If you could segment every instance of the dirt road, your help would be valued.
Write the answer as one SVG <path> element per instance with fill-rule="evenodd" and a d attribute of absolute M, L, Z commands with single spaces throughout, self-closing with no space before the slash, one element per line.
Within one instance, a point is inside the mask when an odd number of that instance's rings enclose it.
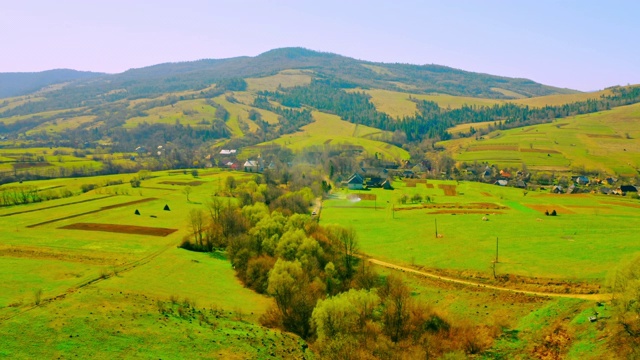
<path fill-rule="evenodd" d="M 526 294 L 537 296 L 567 298 L 571 298 L 594 301 L 607 301 L 611 300 L 612 294 L 568 294 L 552 293 L 523 290 L 509 288 L 484 284 L 476 282 L 443 276 L 436 274 L 418 270 L 394 264 L 371 258 L 366 259 L 371 263 L 388 268 L 416 274 L 427 277 L 440 280 L 464 285 L 474 287 L 494 290 L 503 291 Z"/>

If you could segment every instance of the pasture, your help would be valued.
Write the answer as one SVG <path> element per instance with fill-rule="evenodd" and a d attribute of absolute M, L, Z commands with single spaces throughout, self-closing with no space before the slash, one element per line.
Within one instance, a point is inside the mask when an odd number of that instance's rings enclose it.
<path fill-rule="evenodd" d="M 386 158 L 397 160 L 410 158 L 408 152 L 398 147 L 376 140 L 376 137 L 385 135 L 386 133 L 378 129 L 362 125 L 358 125 L 342 120 L 338 116 L 320 112 L 314 111 L 313 114 L 315 121 L 301 128 L 301 131 L 291 134 L 285 135 L 275 140 L 260 144 L 248 150 L 250 151 L 258 149 L 262 146 L 267 146 L 273 144 L 277 144 L 291 149 L 295 152 L 305 148 L 330 144 L 333 146 L 344 146 L 347 148 L 359 149 L 365 151 L 371 155 L 377 153 Z"/>
<path fill-rule="evenodd" d="M 46 358 L 78 354 L 80 344 L 96 358 L 110 358 L 114 351 L 141 357 L 180 356 L 186 351 L 196 357 L 254 358 L 271 357 L 282 358 L 301 349 L 297 338 L 262 328 L 254 323 L 273 300 L 242 287 L 225 255 L 196 253 L 176 248 L 183 237 L 189 233 L 188 214 L 190 210 L 202 208 L 228 176 L 233 175 L 239 181 L 252 178 L 248 174 L 209 170 L 202 171 L 197 179 L 182 172 L 159 172 L 142 181 L 141 188 L 131 188 L 128 179 L 134 175 L 24 182 L 25 186 L 44 188 L 67 186 L 74 196 L 39 203 L 0 208 L 0 283 L 4 284 L 0 298 L 0 357 L 40 356 Z M 110 183 L 119 176 L 124 184 L 98 188 L 81 194 L 77 183 Z M 190 316 L 176 311 L 187 302 Z M 171 343 L 190 344 L 169 349 Z M 24 338 L 35 339 L 25 347 Z M 189 202 L 184 191 L 190 185 Z M 158 337 L 171 340 L 157 342 Z M 263 346 L 262 340 L 271 342 Z"/>
<path fill-rule="evenodd" d="M 512 274 L 525 277 L 557 279 L 572 281 L 601 282 L 620 261 L 640 250 L 636 234 L 640 216 L 637 211 L 640 202 L 621 197 L 585 194 L 555 195 L 545 191 L 530 191 L 525 195 L 522 189 L 500 187 L 495 185 L 466 182 L 460 183 L 428 180 L 426 184 L 418 183 L 410 187 L 399 181 L 394 182 L 395 190 L 373 189 L 369 191 L 352 191 L 341 193 L 323 202 L 321 224 L 335 223 L 354 227 L 358 234 L 362 252 L 376 259 L 439 270 L 447 270 L 463 276 L 475 274 L 489 278 L 496 251 L 496 239 L 499 238 L 499 253 L 498 274 Z M 410 199 L 415 193 L 431 200 L 404 204 L 399 201 L 405 193 Z M 359 193 L 376 195 L 375 200 L 354 199 Z M 556 210 L 559 215 L 555 217 L 544 215 L 545 210 Z M 455 187 L 455 196 L 450 188 Z"/>
<path fill-rule="evenodd" d="M 524 163 L 531 170 L 558 171 L 568 171 L 578 168 L 623 176 L 634 176 L 640 165 L 640 143 L 636 140 L 640 135 L 640 125 L 637 120 L 640 116 L 640 104 L 634 104 L 596 113 L 576 116 L 557 120 L 552 123 L 492 132 L 479 141 L 474 138 L 465 138 L 441 142 L 457 161 L 477 162 L 486 162 L 502 167 L 520 167 Z"/>

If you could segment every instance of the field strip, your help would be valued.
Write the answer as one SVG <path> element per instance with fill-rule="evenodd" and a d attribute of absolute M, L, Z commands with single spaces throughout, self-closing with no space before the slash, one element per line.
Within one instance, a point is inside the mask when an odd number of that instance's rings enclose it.
<path fill-rule="evenodd" d="M 115 273 L 107 276 L 101 275 L 96 277 L 82 282 L 75 286 L 68 289 L 63 293 L 49 298 L 43 299 L 39 305 L 32 305 L 18 312 L 5 317 L 0 318 L 0 323 L 9 320 L 29 311 L 57 300 L 61 300 L 83 288 L 108 279 L 113 276 L 118 276 Z M 161 249 L 141 258 L 122 265 L 117 268 L 117 272 L 120 273 L 130 271 L 140 266 L 148 263 L 155 258 L 174 246 L 176 244 L 169 244 Z"/>
<path fill-rule="evenodd" d="M 595 301 L 607 301 L 612 298 L 612 294 L 567 294 L 540 292 L 526 290 L 522 290 L 490 285 L 443 276 L 436 274 L 417 270 L 371 258 L 367 258 L 365 259 L 371 263 L 391 269 L 415 274 L 443 281 L 449 282 L 486 289 L 526 294 L 535 296 L 550 297 L 571 298 Z"/>
<path fill-rule="evenodd" d="M 62 229 L 80 230 L 89 231 L 109 232 L 142 235 L 146 235 L 164 237 L 178 230 L 178 229 L 163 228 L 157 227 L 152 227 L 128 225 L 94 223 L 75 223 L 58 228 Z"/>
<path fill-rule="evenodd" d="M 4 217 L 21 214 L 33 212 L 50 209 L 60 207 L 88 202 L 99 200 L 115 196 L 117 195 L 108 195 L 102 197 L 90 199 L 83 200 L 75 202 L 68 203 L 56 205 L 51 206 L 42 208 L 27 210 L 9 213 L 0 215 L 0 217 Z"/>
<path fill-rule="evenodd" d="M 27 228 L 31 228 L 52 223 L 73 218 L 104 211 L 112 209 L 126 206 L 156 200 L 156 198 L 147 198 L 124 203 L 112 205 L 104 206 L 99 209 L 77 214 L 72 215 L 60 218 L 49 220 L 39 223 L 26 226 Z"/>

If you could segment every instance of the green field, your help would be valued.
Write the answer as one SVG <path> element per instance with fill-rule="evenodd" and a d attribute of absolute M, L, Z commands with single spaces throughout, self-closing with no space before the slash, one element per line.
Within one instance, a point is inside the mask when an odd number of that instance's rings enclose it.
<path fill-rule="evenodd" d="M 462 272 L 467 271 L 488 275 L 495 256 L 496 238 L 499 238 L 500 258 L 498 273 L 567 280 L 602 281 L 623 258 L 640 251 L 640 246 L 637 242 L 636 225 L 640 220 L 638 213 L 640 202 L 616 197 L 585 194 L 573 195 L 553 195 L 546 192 L 529 192 L 525 197 L 522 190 L 478 183 L 429 181 L 433 188 L 420 184 L 413 188 L 405 187 L 402 182 L 395 182 L 393 191 L 375 189 L 364 193 L 377 195 L 377 199 L 356 201 L 347 197 L 345 193 L 323 202 L 321 224 L 336 223 L 353 227 L 358 231 L 362 252 L 385 261 L 416 265 L 437 269 L 451 269 Z M 415 193 L 431 197 L 433 204 L 399 204 L 399 198 L 404 193 L 411 195 Z M 439 187 L 441 183 L 456 186 L 456 196 L 446 196 Z M 559 212 L 557 217 L 544 216 L 544 210 Z M 435 237 L 436 223 L 441 239 Z"/>
<path fill-rule="evenodd" d="M 291 134 L 285 135 L 275 140 L 257 145 L 248 151 L 255 152 L 262 146 L 267 146 L 273 144 L 287 147 L 295 151 L 299 151 L 305 148 L 324 145 L 354 147 L 366 152 L 370 155 L 377 153 L 385 158 L 396 160 L 409 159 L 409 154 L 404 149 L 379 141 L 375 140 L 377 136 L 381 136 L 385 133 L 378 129 L 352 123 L 342 120 L 338 116 L 320 112 L 314 111 L 313 116 L 315 120 L 314 122 L 301 128 L 301 131 Z"/>
<path fill-rule="evenodd" d="M 637 120 L 640 116 L 640 104 L 635 104 L 601 112 L 559 119 L 552 123 L 494 132 L 484 136 L 480 141 L 472 137 L 453 140 L 441 143 L 450 151 L 456 160 L 471 162 L 487 162 L 502 167 L 520 167 L 524 162 L 530 170 L 567 171 L 578 168 L 633 177 L 640 166 L 640 144 L 637 140 L 640 135 L 640 124 Z"/>
<path fill-rule="evenodd" d="M 228 176 L 233 175 L 239 181 L 251 178 L 248 174 L 201 170 L 199 178 L 177 171 L 155 173 L 138 188 L 132 188 L 128 181 L 131 175 L 24 182 L 24 186 L 35 186 L 40 189 L 67 187 L 78 195 L 81 183 L 103 184 L 121 178 L 125 184 L 104 187 L 79 195 L 40 203 L 0 208 L 0 227 L 4 230 L 0 236 L 0 281 L 3 285 L 0 301 L 0 358 L 51 357 L 92 354 L 95 358 L 112 358 L 114 351 L 136 357 L 181 357 L 187 355 L 200 358 L 270 358 L 283 358 L 302 350 L 297 337 L 260 327 L 256 322 L 273 300 L 243 288 L 225 255 L 196 253 L 177 248 L 183 237 L 189 233 L 187 217 L 190 210 L 202 208 Z M 78 223 L 102 224 L 109 232 L 66 229 L 61 228 Z M 150 228 L 148 235 L 114 232 L 122 230 L 124 225 Z M 178 230 L 166 236 L 152 235 L 154 228 L 168 228 Z M 186 300 L 191 304 L 187 315 L 177 315 L 179 304 Z M 193 181 L 188 202 L 182 189 Z M 159 302 L 172 309 L 169 313 L 159 311 Z M 33 339 L 25 347 L 24 338 Z M 171 211 L 163 210 L 167 204 Z"/>

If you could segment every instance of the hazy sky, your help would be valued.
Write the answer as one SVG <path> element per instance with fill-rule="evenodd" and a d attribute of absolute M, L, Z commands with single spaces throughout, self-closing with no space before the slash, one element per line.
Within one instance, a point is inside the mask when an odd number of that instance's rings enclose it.
<path fill-rule="evenodd" d="M 465 1 L 453 0 L 428 1 L 326 0 L 309 1 L 299 0 L 226 0 L 214 1 L 196 0 L 154 1 L 128 0 L 0 0 L 0 33 L 2 37 L 0 72 L 38 71 L 56 68 L 66 68 L 114 73 L 159 63 L 246 55 L 253 56 L 274 48 L 296 46 L 339 54 L 370 61 L 445 65 L 460 69 L 506 76 L 528 78 L 545 84 L 582 90 L 595 90 L 610 86 L 640 83 L 640 1 L 578 1 L 544 0 Z"/>

